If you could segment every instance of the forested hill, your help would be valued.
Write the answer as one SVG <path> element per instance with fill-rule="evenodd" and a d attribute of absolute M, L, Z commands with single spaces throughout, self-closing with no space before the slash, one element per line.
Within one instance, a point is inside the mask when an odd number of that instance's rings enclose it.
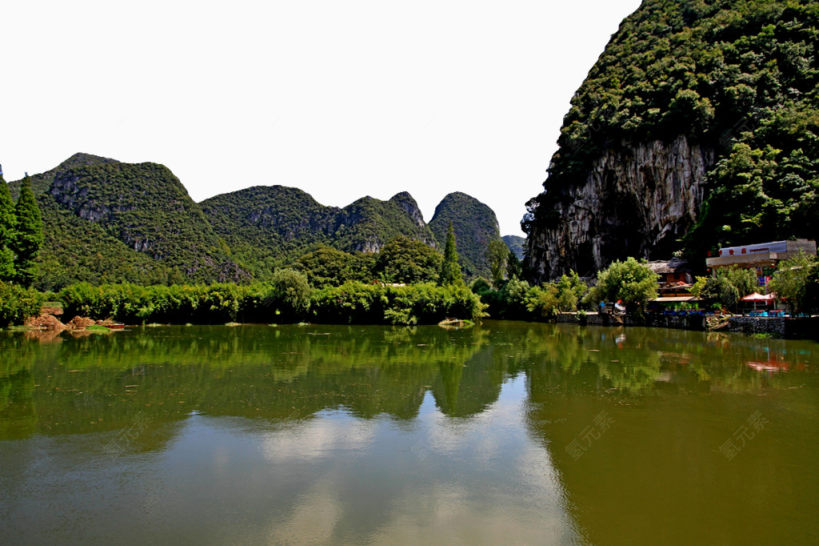
<path fill-rule="evenodd" d="M 819 62 L 819 3 L 814 1 L 744 0 L 644 0 L 638 11 L 625 19 L 571 102 L 544 185 L 544 192 L 531 200 L 523 228 L 527 231 L 529 267 L 539 277 L 553 277 L 573 267 L 585 275 L 627 255 L 666 258 L 675 250 L 685 250 L 693 259 L 702 260 L 707 249 L 726 244 L 740 244 L 799 236 L 819 237 Z"/>
<path fill-rule="evenodd" d="M 441 249 L 432 228 L 437 225 L 445 233 L 450 218 L 456 227 L 457 245 L 467 277 L 487 273 L 484 242 L 497 237 L 497 221 L 492 210 L 465 194 L 448 195 L 428 227 L 413 197 L 405 191 L 385 201 L 364 196 L 343 208 L 323 206 L 302 190 L 281 186 L 258 186 L 214 197 L 196 204 L 179 181 L 167 167 L 152 163 L 129 164 L 87 154 L 76 154 L 52 170 L 30 177 L 43 215 L 45 234 L 36 286 L 42 289 L 57 289 L 77 281 L 112 282 L 156 283 L 267 280 L 276 268 L 297 265 L 301 256 L 325 247 L 356 254 L 378 252 L 387 243 L 400 236 Z M 8 184 L 15 200 L 21 181 Z"/>
<path fill-rule="evenodd" d="M 247 265 L 258 277 L 263 277 L 277 267 L 290 262 L 319 243 L 349 252 L 377 252 L 390 240 L 401 235 L 433 245 L 435 240 L 425 223 L 414 199 L 407 193 L 400 193 L 387 201 L 364 197 L 343 208 L 320 205 L 308 194 L 296 188 L 277 186 L 258 186 L 214 197 L 200 203 L 216 230 L 228 243 L 242 263 Z"/>
<path fill-rule="evenodd" d="M 514 256 L 519 260 L 524 260 L 524 250 L 526 242 L 526 238 L 514 235 L 507 235 L 502 237 L 507 246 Z"/>
<path fill-rule="evenodd" d="M 80 280 L 93 282 L 126 281 L 141 283 L 184 281 L 240 281 L 250 278 L 230 257 L 230 250 L 214 231 L 198 204 L 193 201 L 178 179 L 164 166 L 152 163 L 128 164 L 86 154 L 76 154 L 51 171 L 32 177 L 32 184 L 43 214 L 45 238 L 40 257 L 40 276 L 35 285 L 44 288 L 58 287 Z M 14 195 L 18 190 L 20 181 L 9 184 Z"/>
<path fill-rule="evenodd" d="M 486 253 L 490 242 L 501 239 L 496 216 L 494 212 L 489 206 L 466 194 L 459 192 L 455 192 L 447 195 L 436 208 L 434 215 L 429 225 L 442 249 L 444 246 L 449 224 L 452 223 L 456 239 L 456 244 L 462 266 L 467 277 L 482 276 L 489 278 L 491 277 Z"/>

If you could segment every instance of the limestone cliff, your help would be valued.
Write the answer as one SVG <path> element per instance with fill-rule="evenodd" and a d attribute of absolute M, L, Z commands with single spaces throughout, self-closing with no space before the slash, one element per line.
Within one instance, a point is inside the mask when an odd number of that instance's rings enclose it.
<path fill-rule="evenodd" d="M 529 201 L 522 226 L 527 235 L 527 268 L 534 280 L 550 279 L 571 268 L 584 276 L 625 257 L 668 258 L 673 251 L 681 251 L 702 268 L 707 251 L 723 246 L 797 237 L 819 238 L 819 139 L 819 61 L 816 29 L 819 22 L 818 2 L 778 0 L 748 2 L 739 0 L 697 1 L 643 0 L 639 8 L 625 19 L 571 100 L 548 170 L 543 192 Z"/>
<path fill-rule="evenodd" d="M 568 188 L 554 206 L 555 222 L 530 235 L 529 242 L 530 266 L 538 278 L 552 278 L 573 269 L 585 276 L 608 265 L 612 257 L 631 256 L 651 258 L 668 256 L 676 243 L 696 221 L 699 208 L 703 201 L 706 175 L 714 160 L 714 152 L 689 143 L 685 137 L 680 137 L 670 143 L 659 141 L 608 151 L 594 163 L 583 184 Z"/>

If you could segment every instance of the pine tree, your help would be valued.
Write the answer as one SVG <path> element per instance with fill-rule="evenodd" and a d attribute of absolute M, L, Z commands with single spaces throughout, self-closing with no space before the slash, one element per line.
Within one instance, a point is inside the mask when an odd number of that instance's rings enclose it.
<path fill-rule="evenodd" d="M 25 176 L 20 189 L 20 194 L 14 211 L 16 219 L 16 231 L 12 247 L 17 256 L 16 261 L 16 278 L 19 283 L 25 286 L 31 286 L 38 270 L 36 261 L 44 237 L 42 215 L 33 193 L 29 177 Z"/>
<path fill-rule="evenodd" d="M 0 281 L 9 281 L 13 280 L 15 276 L 14 259 L 14 253 L 12 250 L 15 228 L 14 204 L 8 188 L 0 170 Z"/>
<path fill-rule="evenodd" d="M 463 284 L 463 280 L 457 250 L 453 226 L 450 221 L 447 236 L 444 254 L 444 260 L 441 269 L 439 284 L 444 285 Z"/>
<path fill-rule="evenodd" d="M 509 257 L 512 255 L 507 245 L 503 240 L 498 239 L 490 242 L 486 253 L 486 257 L 489 264 L 493 282 L 496 288 L 499 288 L 503 281 L 505 271 L 506 273 Z"/>

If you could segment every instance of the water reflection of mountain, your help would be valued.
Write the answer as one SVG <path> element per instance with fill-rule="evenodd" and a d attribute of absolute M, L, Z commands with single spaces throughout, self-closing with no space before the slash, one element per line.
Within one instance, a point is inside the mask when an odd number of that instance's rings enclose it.
<path fill-rule="evenodd" d="M 817 345 L 680 331 L 590 328 L 555 325 L 489 322 L 479 328 L 457 331 L 372 327 L 180 327 L 137 330 L 108 336 L 39 343 L 18 335 L 0 335 L 0 440 L 30 438 L 25 442 L 0 442 L 0 463 L 12 487 L 26 488 L 49 447 L 57 449 L 60 468 L 82 465 L 111 446 L 118 453 L 138 454 L 137 458 L 99 458 L 119 475 L 126 464 L 171 452 L 180 457 L 151 483 L 187 484 L 196 498 L 204 466 L 189 465 L 185 454 L 210 440 L 241 460 L 241 472 L 209 475 L 237 506 L 251 494 L 260 519 L 273 490 L 298 518 L 283 527 L 301 532 L 314 526 L 316 506 L 388 520 L 397 498 L 417 512 L 418 521 L 434 521 L 431 499 L 459 507 L 463 515 L 489 491 L 504 491 L 507 466 L 522 476 L 516 492 L 532 481 L 559 488 L 562 502 L 551 518 L 568 517 L 589 543 L 813 543 L 817 537 L 792 536 L 813 527 L 788 523 L 818 512 L 819 477 L 813 472 L 819 443 L 819 383 Z M 439 485 L 463 480 L 466 466 L 477 464 L 471 488 L 453 491 Z M 788 372 L 757 371 L 748 362 L 787 363 Z M 302 474 L 268 473 L 268 467 L 298 461 Z M 745 442 L 735 457 L 726 457 L 726 441 Z M 339 473 L 314 472 L 325 458 Z M 263 439 L 259 444 L 244 442 L 246 428 Z M 348 498 L 366 499 L 359 513 L 346 502 Z M 711 529 L 742 530 L 731 536 L 709 534 Z M 544 519 L 541 505 L 532 504 L 534 522 Z M 421 481 L 396 479 L 403 473 L 423 475 Z M 493 513 L 501 530 L 506 512 L 501 508 Z M 265 456 L 260 463 L 251 452 L 260 446 Z M 422 404 L 428 395 L 441 414 Z M 499 400 L 504 381 L 515 377 L 510 386 Z M 82 486 L 86 476 L 79 474 L 71 487 Z M 157 510 L 173 511 L 173 498 Z M 302 494 L 304 477 L 309 476 L 307 493 Z M 72 434 L 70 443 L 55 436 Z"/>
<path fill-rule="evenodd" d="M 791 369 L 809 368 L 815 344 L 753 340 L 740 336 L 709 336 L 695 332 L 640 329 L 581 328 L 559 325 L 489 322 L 484 327 L 452 332 L 435 327 L 407 328 L 319 326 L 274 328 L 264 326 L 147 328 L 104 337 L 68 338 L 59 343 L 37 343 L 15 334 L 0 336 L 2 354 L 12 356 L 0 364 L 0 438 L 19 438 L 38 432 L 45 434 L 110 431 L 130 427 L 138 419 L 148 419 L 154 431 L 197 410 L 206 414 L 278 420 L 303 420 L 323 410 L 341 409 L 364 419 L 384 413 L 402 421 L 415 418 L 426 393 L 431 392 L 440 411 L 451 418 L 475 416 L 497 400 L 504 377 L 525 372 L 531 389 L 554 395 L 592 395 L 619 399 L 629 405 L 648 395 L 720 392 L 761 392 L 794 386 L 794 375 L 761 373 L 746 362 L 788 361 Z"/>
<path fill-rule="evenodd" d="M 326 409 L 343 409 L 362 419 L 384 414 L 403 420 L 415 418 L 426 392 L 431 390 L 439 408 L 447 415 L 463 417 L 479 412 L 498 397 L 503 370 L 492 370 L 493 360 L 479 355 L 486 345 L 485 332 L 479 329 L 448 331 L 437 328 L 402 329 L 355 327 L 282 327 L 155 328 L 104 337 L 69 339 L 57 344 L 40 344 L 22 341 L 21 336 L 2 337 L 3 353 L 15 355 L 0 374 L 0 438 L 23 437 L 35 432 L 47 434 L 97 432 L 131 427 L 139 420 L 150 420 L 147 431 L 196 411 L 212 415 L 238 416 L 271 420 L 300 420 Z"/>

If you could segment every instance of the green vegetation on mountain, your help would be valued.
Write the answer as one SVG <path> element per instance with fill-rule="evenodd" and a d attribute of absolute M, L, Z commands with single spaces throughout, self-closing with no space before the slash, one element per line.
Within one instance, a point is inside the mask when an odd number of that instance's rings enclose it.
<path fill-rule="evenodd" d="M 428 243 L 434 242 L 434 237 L 424 223 L 415 201 L 406 192 L 400 193 L 386 202 L 366 196 L 341 209 L 320 205 L 308 194 L 298 189 L 279 186 L 250 188 L 214 197 L 201 203 L 216 232 L 224 238 L 238 260 L 250 270 L 258 280 L 268 278 L 276 267 L 288 264 L 320 243 L 346 252 L 377 252 L 386 244 L 397 237 L 402 236 Z"/>
<path fill-rule="evenodd" d="M 507 235 L 502 237 L 502 239 L 506 244 L 511 252 L 513 253 L 517 260 L 523 260 L 524 256 L 524 250 L 526 241 L 527 240 L 523 237 L 512 235 Z"/>
<path fill-rule="evenodd" d="M 40 256 L 40 271 L 34 285 L 41 289 L 58 290 L 75 282 L 87 282 L 95 284 L 122 282 L 141 284 L 167 284 L 184 282 L 185 277 L 178 268 L 173 268 L 143 253 L 136 251 L 106 231 L 103 225 L 82 219 L 71 211 L 60 207 L 53 199 L 41 195 L 39 199 L 44 220 L 44 242 Z"/>
<path fill-rule="evenodd" d="M 78 282 L 97 284 L 118 283 L 153 284 L 270 281 L 277 270 L 290 267 L 305 273 L 313 287 L 336 286 L 350 280 L 401 283 L 437 281 L 442 258 L 435 237 L 411 195 L 404 191 L 385 201 L 364 197 L 343 208 L 323 206 L 299 189 L 280 186 L 254 187 L 214 197 L 199 204 L 193 202 L 180 182 L 166 167 L 151 163 L 129 164 L 86 154 L 76 154 L 52 170 L 30 177 L 31 188 L 42 212 L 44 242 L 36 262 L 38 272 L 29 276 L 40 290 L 57 290 Z M 0 232 L 3 225 L 4 212 L 21 193 L 21 180 L 0 188 Z M 495 225 L 494 213 L 482 204 L 480 214 L 488 215 Z M 4 253 L 0 244 L 0 273 L 5 254 L 14 255 L 13 249 Z M 448 207 L 448 214 L 459 215 L 457 208 Z M 474 207 L 459 213 L 474 216 Z M 460 194 L 466 204 L 472 206 L 471 198 Z M 466 233 L 463 238 L 474 241 L 477 236 Z"/>
<path fill-rule="evenodd" d="M 339 209 L 318 204 L 309 194 L 298 189 L 280 186 L 256 186 L 207 199 L 200 204 L 213 229 L 224 239 L 233 252 L 233 256 L 239 261 L 258 279 L 270 278 L 275 268 L 306 252 L 309 247 L 317 243 L 330 244 Z"/>
<path fill-rule="evenodd" d="M 53 170 L 31 177 L 32 188 L 43 214 L 44 240 L 39 258 L 39 271 L 33 283 L 41 289 L 58 289 L 74 282 L 132 282 L 145 283 L 195 281 L 243 281 L 249 277 L 230 257 L 230 249 L 215 233 L 198 205 L 192 201 L 179 181 L 166 167 L 152 163 L 128 164 L 85 154 L 76 154 Z M 13 194 L 20 194 L 21 182 L 9 184 Z"/>
<path fill-rule="evenodd" d="M 656 140 L 668 142 L 680 136 L 715 152 L 715 165 L 708 175 L 704 202 L 695 227 L 678 246 L 701 258 L 705 250 L 719 245 L 800 237 L 819 238 L 819 122 L 819 2 L 804 0 L 682 0 L 644 0 L 640 8 L 625 20 L 573 98 L 544 185 L 546 191 L 530 201 L 524 228 L 529 234 L 566 220 L 555 214 L 555 205 L 568 197 L 568 189 L 582 184 L 595 160 L 609 149 L 625 149 Z"/>
<path fill-rule="evenodd" d="M 186 277 L 193 280 L 240 280 L 246 276 L 229 258 L 229 249 L 215 233 L 200 208 L 189 196 L 180 182 L 165 166 L 149 163 L 139 164 L 101 163 L 66 169 L 56 174 L 48 193 L 57 203 L 90 222 L 104 225 L 106 231 L 130 247 L 170 266 L 180 268 Z"/>
<path fill-rule="evenodd" d="M 397 195 L 387 201 L 382 201 L 369 197 L 362 198 L 342 209 L 335 235 L 335 246 L 343 250 L 371 252 L 378 251 L 384 244 L 398 236 L 406 236 L 430 244 L 436 243 L 433 234 L 420 217 L 420 212 L 415 215 L 407 210 L 408 200 L 417 212 L 417 206 L 412 198 L 405 192 Z"/>
<path fill-rule="evenodd" d="M 441 254 L 424 243 L 404 236 L 398 236 L 386 244 L 379 253 L 346 252 L 324 245 L 319 245 L 297 259 L 295 267 L 306 274 L 313 287 L 338 286 L 348 281 L 402 283 L 434 282 L 438 280 L 442 258 Z"/>
<path fill-rule="evenodd" d="M 436 208 L 434 215 L 429 225 L 440 247 L 444 247 L 446 241 L 448 226 L 452 225 L 457 243 L 457 249 L 464 276 L 469 279 L 480 276 L 489 277 L 491 273 L 486 253 L 487 248 L 492 241 L 501 240 L 496 215 L 491 208 L 472 197 L 460 192 L 456 192 L 447 195 Z"/>

